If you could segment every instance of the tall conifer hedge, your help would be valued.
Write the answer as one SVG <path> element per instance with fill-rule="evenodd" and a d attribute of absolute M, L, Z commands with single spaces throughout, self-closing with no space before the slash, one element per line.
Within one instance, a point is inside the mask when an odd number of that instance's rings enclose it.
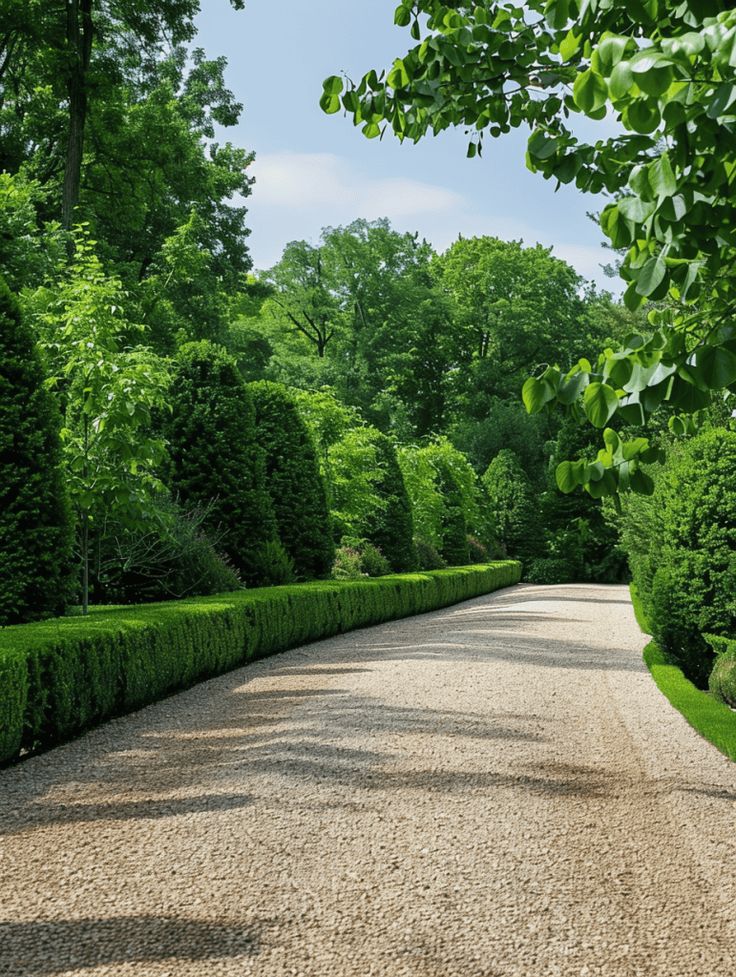
<path fill-rule="evenodd" d="M 171 402 L 172 410 L 167 432 L 173 469 L 171 483 L 184 505 L 209 505 L 209 523 L 222 537 L 222 548 L 248 585 L 257 585 L 267 574 L 270 544 L 277 542 L 276 519 L 267 487 L 264 453 L 256 438 L 253 400 L 233 358 L 222 348 L 207 340 L 183 345 L 174 360 Z"/>
<path fill-rule="evenodd" d="M 63 486 L 59 434 L 61 418 L 53 399 L 44 386 L 43 370 L 31 331 L 23 322 L 17 301 L 4 282 L 0 279 L 0 626 L 43 618 L 63 612 L 69 579 L 71 539 L 71 521 Z"/>
<path fill-rule="evenodd" d="M 411 504 L 393 443 L 385 434 L 377 434 L 375 441 L 381 474 L 376 490 L 384 503 L 383 509 L 376 513 L 366 529 L 366 537 L 379 548 L 394 572 L 408 572 L 416 567 L 416 556 L 413 541 L 413 518 Z"/>
<path fill-rule="evenodd" d="M 265 454 L 267 485 L 276 519 L 279 536 L 286 551 L 291 558 L 298 578 L 309 580 L 329 576 L 334 554 L 331 524 L 324 482 L 320 474 L 314 443 L 293 398 L 283 385 L 260 381 L 249 385 L 256 412 L 256 437 Z"/>

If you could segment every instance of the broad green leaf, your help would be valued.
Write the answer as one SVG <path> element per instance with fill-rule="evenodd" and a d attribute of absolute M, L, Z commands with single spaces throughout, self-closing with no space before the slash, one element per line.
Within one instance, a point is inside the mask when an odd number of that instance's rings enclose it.
<path fill-rule="evenodd" d="M 647 261 L 637 276 L 636 290 L 640 296 L 647 297 L 652 296 L 657 290 L 663 282 L 667 274 L 667 269 L 665 260 L 660 253 Z"/>
<path fill-rule="evenodd" d="M 695 365 L 695 370 L 700 380 L 710 389 L 719 390 L 729 386 L 736 380 L 736 355 L 725 347 L 706 346 L 697 351 Z"/>
<path fill-rule="evenodd" d="M 576 105 L 585 113 L 595 112 L 604 107 L 608 96 L 608 88 L 603 78 L 589 69 L 588 69 L 578 75 L 574 84 L 573 95 Z"/>
<path fill-rule="evenodd" d="M 594 382 L 587 387 L 583 396 L 583 407 L 588 418 L 595 427 L 604 428 L 615 412 L 619 403 L 617 395 L 614 389 L 605 383 Z"/>
<path fill-rule="evenodd" d="M 668 155 L 665 151 L 658 159 L 648 166 L 648 181 L 652 189 L 660 201 L 673 196 L 677 190 L 677 182 Z"/>

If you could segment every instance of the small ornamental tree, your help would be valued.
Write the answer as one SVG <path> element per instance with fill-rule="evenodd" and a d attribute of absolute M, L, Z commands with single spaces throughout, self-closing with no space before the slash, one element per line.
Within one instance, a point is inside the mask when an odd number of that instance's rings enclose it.
<path fill-rule="evenodd" d="M 502 449 L 490 463 L 482 479 L 499 542 L 510 557 L 526 559 L 539 552 L 541 528 L 530 482 L 516 454 L 511 449 Z"/>
<path fill-rule="evenodd" d="M 167 427 L 172 469 L 171 487 L 185 506 L 208 506 L 208 523 L 222 538 L 222 549 L 248 585 L 257 585 L 264 576 L 266 555 L 277 540 L 276 520 L 267 487 L 264 452 L 256 440 L 253 400 L 233 358 L 222 348 L 207 340 L 183 345 L 174 360 L 171 402 L 172 411 Z"/>
<path fill-rule="evenodd" d="M 59 433 L 61 417 L 51 396 L 45 387 L 41 363 L 30 329 L 22 322 L 18 301 L 0 279 L 0 626 L 63 613 L 70 571 L 71 525 L 60 468 L 61 456 Z"/>
<path fill-rule="evenodd" d="M 368 521 L 365 531 L 366 536 L 381 552 L 394 572 L 407 572 L 416 566 L 416 557 L 413 542 L 413 524 L 412 507 L 393 443 L 386 435 L 377 433 L 374 438 L 381 475 L 376 488 L 383 501 L 383 506 Z"/>
<path fill-rule="evenodd" d="M 261 381 L 248 385 L 255 406 L 256 438 L 265 454 L 267 487 L 271 499 L 282 544 L 293 562 L 297 577 L 309 580 L 329 575 L 334 555 L 331 525 L 324 481 L 321 477 L 314 442 L 293 398 L 283 385 Z"/>

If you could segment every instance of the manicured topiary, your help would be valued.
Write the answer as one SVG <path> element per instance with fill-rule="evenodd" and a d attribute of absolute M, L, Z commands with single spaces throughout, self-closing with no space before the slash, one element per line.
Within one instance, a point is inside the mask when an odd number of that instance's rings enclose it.
<path fill-rule="evenodd" d="M 365 535 L 381 552 L 394 572 L 406 572 L 416 567 L 416 557 L 413 541 L 413 521 L 411 504 L 393 442 L 385 435 L 376 433 L 375 443 L 381 476 L 376 485 L 376 490 L 383 503 L 383 507 L 373 515 L 365 529 Z"/>
<path fill-rule="evenodd" d="M 23 321 L 17 301 L 0 279 L 0 625 L 38 619 L 63 612 L 69 579 L 71 539 L 70 515 L 65 496 L 60 463 L 61 459 L 59 433 L 61 418 L 55 402 L 44 386 L 43 370 L 31 331 Z"/>
<path fill-rule="evenodd" d="M 688 678 L 706 688 L 714 657 L 701 633 L 736 635 L 736 455 L 736 432 L 718 429 L 703 433 L 672 454 L 657 481 L 653 504 L 656 520 L 650 553 L 650 563 L 654 571 L 650 592 L 643 594 L 653 635 L 664 652 L 680 664 Z"/>
<path fill-rule="evenodd" d="M 267 544 L 277 541 L 276 519 L 267 487 L 264 453 L 256 438 L 255 411 L 252 398 L 232 357 L 222 348 L 207 341 L 185 344 L 174 359 L 171 401 L 172 412 L 166 424 L 172 465 L 171 488 L 186 507 L 207 506 L 208 523 L 221 539 L 221 548 L 248 585 L 257 585 L 266 574 Z"/>
<path fill-rule="evenodd" d="M 324 482 L 320 474 L 314 443 L 294 400 L 283 385 L 263 381 L 248 385 L 256 411 L 256 437 L 265 454 L 267 485 L 274 510 L 280 539 L 293 564 L 297 578 L 309 580 L 329 576 L 334 556 L 334 545 Z"/>
<path fill-rule="evenodd" d="M 531 484 L 516 454 L 511 449 L 502 449 L 490 463 L 482 478 L 497 537 L 505 553 L 514 558 L 527 559 L 539 552 L 540 527 Z"/>
<path fill-rule="evenodd" d="M 443 502 L 441 518 L 441 556 L 449 567 L 467 565 L 469 557 L 467 540 L 468 530 L 464 507 L 464 499 L 462 490 L 449 465 L 438 463 L 437 487 Z"/>

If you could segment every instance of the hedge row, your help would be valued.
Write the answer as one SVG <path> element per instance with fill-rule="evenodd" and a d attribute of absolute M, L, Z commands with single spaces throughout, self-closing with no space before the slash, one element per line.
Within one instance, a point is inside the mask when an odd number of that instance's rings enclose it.
<path fill-rule="evenodd" d="M 204 679 L 226 672 L 251 660 L 352 629 L 425 612 L 488 593 L 520 581 L 520 564 L 510 561 L 493 564 L 346 582 L 328 581 L 262 589 L 166 603 L 94 610 L 87 618 L 73 617 L 5 628 L 0 633 L 0 762 L 12 761 L 23 751 L 50 747 L 116 715 L 134 710 Z"/>

